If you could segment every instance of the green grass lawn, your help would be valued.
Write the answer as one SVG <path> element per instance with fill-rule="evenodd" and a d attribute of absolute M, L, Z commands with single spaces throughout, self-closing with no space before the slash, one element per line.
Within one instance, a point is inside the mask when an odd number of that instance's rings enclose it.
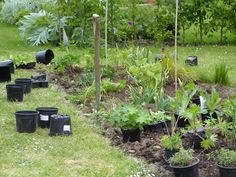
<path fill-rule="evenodd" d="M 0 177 L 33 177 L 46 176 L 59 177 L 70 176 L 74 177 L 78 176 L 91 177 L 96 177 L 115 176 L 119 177 L 128 176 L 142 170 L 142 163 L 131 157 L 127 156 L 122 152 L 111 146 L 109 141 L 102 136 L 99 128 L 91 121 L 79 114 L 78 110 L 79 109 L 63 98 L 67 95 L 63 91 L 52 85 L 47 89 L 35 89 L 29 94 L 25 96 L 24 102 L 8 102 L 6 98 L 6 92 L 5 85 L 8 83 L 0 83 L 0 172 Z M 69 137 L 48 137 L 49 130 L 38 128 L 35 133 L 29 134 L 16 132 L 15 111 L 20 110 L 33 110 L 41 106 L 54 106 L 59 108 L 59 113 L 71 115 L 72 121 L 73 135 Z M 18 54 L 27 53 L 34 57 L 35 52 L 42 50 L 48 47 L 35 47 L 29 46 L 23 43 L 16 28 L 12 26 L 4 24 L 0 24 L 0 60 L 9 59 L 9 54 Z M 17 70 L 12 76 L 12 83 L 15 78 L 25 77 L 29 77 L 34 74 L 34 70 L 25 71 L 23 70 Z M 62 54 L 64 51 L 58 48 L 53 48 L 56 54 Z M 77 52 L 81 52 L 80 50 L 76 50 Z"/>

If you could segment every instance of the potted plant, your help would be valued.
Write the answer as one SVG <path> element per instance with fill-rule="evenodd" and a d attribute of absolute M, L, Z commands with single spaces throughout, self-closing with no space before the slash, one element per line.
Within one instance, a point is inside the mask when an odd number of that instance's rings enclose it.
<path fill-rule="evenodd" d="M 183 145 L 182 146 L 182 141 L 180 133 L 174 133 L 171 135 L 166 135 L 162 136 L 161 141 L 162 147 L 166 148 L 165 149 L 164 152 L 165 156 L 165 160 L 167 160 L 167 162 L 170 157 L 171 157 L 181 149 Z"/>
<path fill-rule="evenodd" d="M 171 120 L 171 117 L 167 115 L 166 115 L 164 111 L 162 111 L 152 112 L 151 110 L 150 115 L 150 123 L 149 121 L 147 125 L 144 125 L 144 131 L 155 132 L 161 132 L 164 127 L 165 127 L 166 121 Z"/>
<path fill-rule="evenodd" d="M 31 56 L 28 54 L 23 54 L 19 55 L 11 56 L 11 58 L 13 58 L 14 63 L 16 67 L 16 68 L 27 69 L 33 69 L 36 65 L 35 59 Z"/>
<path fill-rule="evenodd" d="M 216 157 L 217 163 L 219 169 L 220 177 L 235 177 L 236 175 L 236 151 L 234 150 L 232 150 L 221 148 L 217 153 Z"/>
<path fill-rule="evenodd" d="M 149 122 L 150 122 L 150 116 L 148 110 L 143 109 L 140 107 L 130 104 L 125 104 L 118 107 L 112 111 L 109 118 L 110 118 L 110 121 L 120 128 L 121 128 L 123 135 L 123 142 L 128 142 L 128 141 L 132 142 L 136 141 L 140 141 L 140 133 L 143 128 L 143 126 Z"/>
<path fill-rule="evenodd" d="M 199 159 L 194 157 L 193 154 L 193 150 L 187 150 L 181 149 L 181 150 L 174 155 L 174 156 L 169 159 L 170 167 L 173 168 L 175 176 L 178 177 L 199 177 L 199 166 L 198 166 L 200 161 L 199 160 Z"/>

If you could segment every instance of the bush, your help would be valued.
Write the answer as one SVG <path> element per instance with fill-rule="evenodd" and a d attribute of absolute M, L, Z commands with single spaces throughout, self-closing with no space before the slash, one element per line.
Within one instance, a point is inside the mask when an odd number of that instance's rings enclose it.
<path fill-rule="evenodd" d="M 217 156 L 217 161 L 219 165 L 227 167 L 236 167 L 236 151 L 222 148 L 222 149 L 219 150 Z"/>
<path fill-rule="evenodd" d="M 174 155 L 174 156 L 169 159 L 171 165 L 174 166 L 180 166 L 182 167 L 190 165 L 194 162 L 195 158 L 193 156 L 193 150 L 189 149 L 191 150 L 187 150 L 181 149 L 181 150 Z"/>
<path fill-rule="evenodd" d="M 28 14 L 31 12 L 37 12 L 42 8 L 42 4 L 51 2 L 52 4 L 52 0 L 36 0 L 38 1 L 32 0 L 5 0 L 2 7 L 1 13 L 3 21 L 11 24 L 15 24 L 20 18 L 19 18 L 20 16 L 23 17 L 22 14 Z M 25 13 L 26 12 L 28 13 Z"/>

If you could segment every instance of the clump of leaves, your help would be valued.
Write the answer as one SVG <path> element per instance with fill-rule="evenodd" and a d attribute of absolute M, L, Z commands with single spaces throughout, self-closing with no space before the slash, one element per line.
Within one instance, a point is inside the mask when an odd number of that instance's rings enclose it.
<path fill-rule="evenodd" d="M 183 149 L 182 148 L 179 152 L 175 153 L 175 155 L 169 159 L 170 165 L 173 166 L 177 166 L 182 167 L 190 165 L 194 163 L 195 159 L 193 155 L 193 152 L 195 152 L 191 149 L 187 150 Z"/>
<path fill-rule="evenodd" d="M 80 56 L 76 55 L 74 55 L 69 53 L 67 54 L 66 54 L 62 56 L 56 58 L 52 61 L 52 65 L 54 69 L 60 72 L 64 72 L 66 69 L 71 68 L 76 65 L 80 64 Z"/>
<path fill-rule="evenodd" d="M 14 55 L 9 57 L 12 58 L 14 62 L 14 65 L 17 67 L 21 65 L 24 65 L 28 63 L 35 62 L 35 58 L 28 54 L 20 54 L 18 55 Z"/>
<path fill-rule="evenodd" d="M 171 120 L 171 117 L 164 113 L 166 112 L 163 111 L 159 111 L 155 112 L 150 112 L 151 118 L 151 120 L 150 125 L 152 123 L 156 123 L 163 122 L 169 120 Z"/>
<path fill-rule="evenodd" d="M 236 151 L 222 148 L 217 152 L 217 161 L 219 165 L 227 167 L 236 167 Z"/>
<path fill-rule="evenodd" d="M 103 88 L 102 91 L 103 89 L 105 93 L 110 92 L 116 92 L 120 91 L 124 89 L 126 85 L 126 81 L 124 80 L 119 80 L 119 82 L 115 83 L 116 82 L 112 82 L 108 79 L 104 79 L 103 81 L 102 79 L 101 86 Z"/>
<path fill-rule="evenodd" d="M 147 124 L 150 120 L 150 116 L 148 111 L 137 106 L 130 104 L 124 104 L 114 109 L 111 113 L 109 120 L 117 126 L 124 130 L 131 129 L 143 129 L 143 126 Z"/>
<path fill-rule="evenodd" d="M 115 71 L 113 67 L 112 66 L 108 66 L 106 67 L 102 67 L 101 70 L 101 78 L 108 78 L 112 80 L 115 78 Z"/>
<path fill-rule="evenodd" d="M 180 134 L 181 133 L 175 133 L 169 136 L 167 135 L 164 135 L 161 139 L 161 143 L 164 148 L 171 150 L 178 150 L 182 148 L 183 144 L 182 145 L 182 140 Z"/>
<path fill-rule="evenodd" d="M 228 73 L 228 69 L 224 63 L 222 63 L 218 65 L 215 68 L 215 72 L 213 77 L 214 83 L 222 85 L 229 85 L 230 83 Z"/>

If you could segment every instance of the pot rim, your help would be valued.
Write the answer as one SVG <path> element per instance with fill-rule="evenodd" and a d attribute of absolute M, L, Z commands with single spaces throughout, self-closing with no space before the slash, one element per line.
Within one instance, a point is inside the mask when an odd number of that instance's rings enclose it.
<path fill-rule="evenodd" d="M 58 108 L 54 107 L 38 107 L 37 106 L 36 111 L 58 111 Z"/>
<path fill-rule="evenodd" d="M 15 115 L 28 116 L 33 115 L 37 115 L 40 113 L 38 111 L 26 110 L 20 110 L 22 111 L 17 111 L 16 110 Z"/>
<path fill-rule="evenodd" d="M 225 169 L 229 169 L 230 171 L 230 169 L 235 170 L 236 169 L 236 165 L 235 167 L 230 167 L 219 165 L 219 163 L 216 163 L 219 168 Z"/>
<path fill-rule="evenodd" d="M 8 84 L 7 83 L 6 88 L 13 87 L 19 87 L 24 88 L 24 85 L 20 84 Z"/>
<path fill-rule="evenodd" d="M 179 169 L 192 167 L 200 163 L 200 160 L 198 158 L 194 158 L 195 160 L 196 161 L 192 164 L 187 166 L 175 166 L 170 164 L 171 169 L 172 168 Z"/>

